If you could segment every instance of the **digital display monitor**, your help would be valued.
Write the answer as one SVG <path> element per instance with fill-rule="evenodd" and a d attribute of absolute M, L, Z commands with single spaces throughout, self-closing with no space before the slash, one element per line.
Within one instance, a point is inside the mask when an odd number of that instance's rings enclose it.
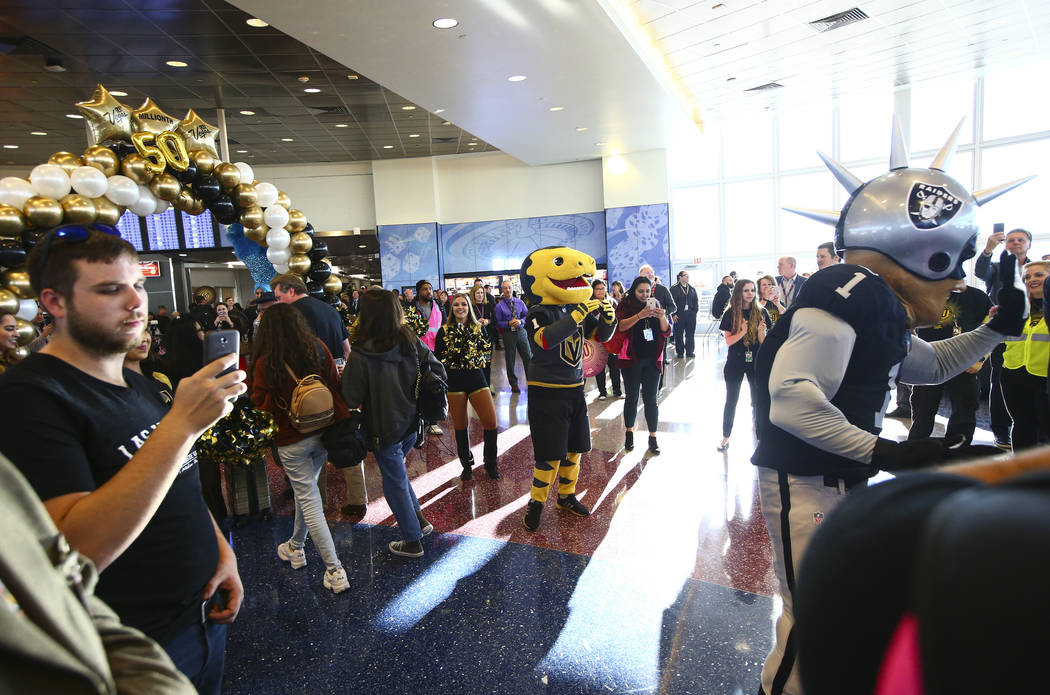
<path fill-rule="evenodd" d="M 138 251 L 144 251 L 140 226 L 140 218 L 130 211 L 126 211 L 118 221 L 116 228 L 119 230 L 121 238 L 127 241 Z"/>
<path fill-rule="evenodd" d="M 212 213 L 206 210 L 202 214 L 195 216 L 182 213 L 183 228 L 185 239 L 185 247 L 189 249 L 215 248 Z"/>
<path fill-rule="evenodd" d="M 149 249 L 155 251 L 176 250 L 180 248 L 179 239 L 174 208 L 170 208 L 161 214 L 148 215 L 145 219 Z"/>

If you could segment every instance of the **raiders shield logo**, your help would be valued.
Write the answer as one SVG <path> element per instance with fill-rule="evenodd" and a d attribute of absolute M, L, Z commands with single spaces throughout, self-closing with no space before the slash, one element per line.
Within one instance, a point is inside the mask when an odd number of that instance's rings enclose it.
<path fill-rule="evenodd" d="M 942 186 L 917 182 L 912 185 L 908 200 L 909 219 L 916 229 L 923 230 L 935 228 L 951 220 L 962 206 L 962 201 Z"/>

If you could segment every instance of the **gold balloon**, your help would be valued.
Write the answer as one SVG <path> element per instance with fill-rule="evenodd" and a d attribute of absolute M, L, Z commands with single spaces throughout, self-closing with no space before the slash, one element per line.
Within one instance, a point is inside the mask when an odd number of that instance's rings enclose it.
<path fill-rule="evenodd" d="M 195 151 L 206 151 L 217 157 L 218 153 L 215 141 L 219 133 L 219 129 L 206 123 L 191 109 L 177 126 L 176 130 L 182 137 L 186 145 L 187 151 L 191 153 Z"/>
<path fill-rule="evenodd" d="M 188 214 L 195 216 L 201 215 L 206 209 L 202 200 L 195 198 L 193 198 L 191 205 L 183 211 Z"/>
<path fill-rule="evenodd" d="M 85 117 L 96 145 L 109 139 L 130 140 L 131 130 L 130 107 L 120 103 L 100 84 L 96 88 L 92 100 L 76 103 L 77 108 Z"/>
<path fill-rule="evenodd" d="M 256 228 L 246 228 L 245 233 L 245 237 L 255 242 L 264 248 L 268 246 L 266 239 L 266 236 L 270 228 L 264 224 L 260 224 L 260 226 Z"/>
<path fill-rule="evenodd" d="M 179 124 L 178 120 L 165 113 L 153 102 L 151 98 L 147 98 L 139 108 L 131 111 L 131 124 L 133 132 L 147 132 L 157 134 L 167 131 L 173 131 Z"/>
<path fill-rule="evenodd" d="M 300 231 L 291 235 L 290 248 L 292 254 L 307 254 L 311 249 L 313 245 L 313 241 L 311 236 L 305 232 Z"/>
<path fill-rule="evenodd" d="M 221 163 L 214 168 L 214 176 L 217 178 L 222 189 L 227 190 L 235 188 L 240 182 L 240 171 L 234 164 L 228 163 Z"/>
<path fill-rule="evenodd" d="M 10 237 L 19 238 L 26 227 L 26 219 L 22 212 L 13 206 L 6 204 L 0 204 L 0 237 Z"/>
<path fill-rule="evenodd" d="M 97 216 L 96 222 L 110 226 L 115 226 L 125 212 L 125 208 L 116 204 L 104 197 L 92 199 L 92 203 L 95 205 Z"/>
<path fill-rule="evenodd" d="M 154 173 L 150 167 L 150 163 L 143 156 L 136 153 L 131 153 L 124 158 L 121 164 L 121 170 L 123 175 L 131 179 L 137 184 L 143 185 L 147 184 L 152 180 Z"/>
<path fill-rule="evenodd" d="M 291 203 L 290 196 L 282 191 L 278 191 L 278 196 L 276 202 L 276 204 L 284 207 L 289 210 L 291 210 Z"/>
<path fill-rule="evenodd" d="M 189 156 L 190 160 L 196 165 L 199 173 L 203 174 L 212 173 L 220 161 L 217 156 L 212 152 L 205 150 L 198 150 L 196 151 L 191 151 Z"/>
<path fill-rule="evenodd" d="M 178 196 L 182 189 L 182 185 L 172 174 L 162 174 L 155 177 L 149 184 L 149 188 L 156 198 L 165 201 L 172 202 Z"/>
<path fill-rule="evenodd" d="M 302 232 L 306 227 L 307 223 L 307 217 L 303 212 L 297 209 L 291 209 L 289 212 L 289 221 L 286 225 L 285 228 L 289 233 L 294 234 L 298 232 Z"/>
<path fill-rule="evenodd" d="M 231 192 L 231 196 L 236 204 L 240 207 L 245 208 L 250 208 L 256 206 L 258 199 L 258 195 L 254 185 L 245 183 L 239 183 Z"/>
<path fill-rule="evenodd" d="M 246 229 L 246 235 L 248 230 L 256 230 L 263 225 L 264 217 L 264 213 L 261 207 L 257 206 L 252 206 L 241 211 L 240 218 L 242 224 Z"/>
<path fill-rule="evenodd" d="M 203 202 L 195 198 L 189 189 L 182 189 L 172 202 L 173 206 L 177 209 L 189 214 L 198 215 L 203 211 Z"/>
<path fill-rule="evenodd" d="M 64 213 L 61 204 L 53 199 L 41 196 L 34 196 L 27 200 L 23 209 L 28 222 L 34 227 L 45 228 L 53 227 L 61 224 Z"/>
<path fill-rule="evenodd" d="M 30 299 L 35 297 L 30 283 L 28 271 L 8 269 L 0 273 L 0 286 L 4 286 L 21 299 Z"/>
<path fill-rule="evenodd" d="M 84 196 L 77 194 L 69 194 L 61 199 L 60 203 L 64 213 L 64 222 L 72 224 L 89 224 L 96 221 L 97 217 L 97 210 L 92 200 Z"/>
<path fill-rule="evenodd" d="M 309 271 L 311 266 L 311 262 L 308 256 L 304 254 L 292 254 L 288 262 L 288 265 L 291 272 L 302 275 Z"/>
<path fill-rule="evenodd" d="M 85 150 L 83 158 L 84 164 L 98 169 L 104 173 L 107 177 L 119 174 L 120 162 L 115 153 L 107 147 L 96 145 L 90 147 Z"/>
<path fill-rule="evenodd" d="M 24 346 L 33 341 L 36 337 L 36 332 L 33 324 L 20 318 L 16 318 L 16 328 L 17 342 L 19 346 Z"/>
<path fill-rule="evenodd" d="M 328 278 L 323 284 L 324 291 L 329 294 L 337 294 L 342 290 L 343 282 L 339 276 L 332 274 Z"/>
<path fill-rule="evenodd" d="M 83 166 L 83 162 L 81 158 L 72 153 L 64 151 L 54 153 L 49 159 L 48 163 L 59 166 L 68 174 L 78 167 Z"/>
<path fill-rule="evenodd" d="M 9 290 L 0 288 L 0 312 L 4 313 L 15 314 L 19 311 L 19 298 Z"/>
<path fill-rule="evenodd" d="M 25 359 L 32 353 L 27 346 L 20 346 L 14 349 L 16 359 L 19 361 Z"/>

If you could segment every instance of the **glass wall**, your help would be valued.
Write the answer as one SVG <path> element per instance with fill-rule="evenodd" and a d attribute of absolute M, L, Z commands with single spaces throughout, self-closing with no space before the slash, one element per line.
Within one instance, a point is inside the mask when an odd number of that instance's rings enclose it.
<path fill-rule="evenodd" d="M 978 75 L 961 74 L 899 88 L 845 95 L 835 103 L 817 103 L 706 125 L 703 138 L 688 151 L 671 151 L 671 238 L 674 269 L 700 261 L 719 277 L 733 269 L 746 275 L 760 269 L 775 274 L 775 259 L 786 254 L 798 258 L 799 272 L 816 271 L 815 246 L 833 239 L 833 228 L 782 210 L 787 207 L 839 210 L 848 197 L 816 155 L 817 149 L 830 155 L 864 181 L 887 172 L 893 113 L 899 116 L 913 164 L 927 166 L 961 119 L 965 118 L 958 149 L 947 172 L 972 191 L 1035 174 L 1038 178 L 982 207 L 977 217 L 982 229 L 978 245 L 980 249 L 994 222 L 1004 222 L 1007 230 L 1022 227 L 1034 233 L 1032 258 L 1050 254 L 1050 224 L 1039 202 L 1050 199 L 1050 90 L 1032 90 L 1050 66 L 1045 64 Z"/>

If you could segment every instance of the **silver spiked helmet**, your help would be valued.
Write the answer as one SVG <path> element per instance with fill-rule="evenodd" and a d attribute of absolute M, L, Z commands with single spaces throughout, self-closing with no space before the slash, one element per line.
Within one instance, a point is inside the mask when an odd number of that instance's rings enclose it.
<path fill-rule="evenodd" d="M 839 252 L 851 249 L 868 249 L 884 254 L 909 271 L 925 279 L 963 278 L 962 262 L 975 255 L 977 234 L 976 213 L 978 207 L 1030 180 L 1032 176 L 971 193 L 945 171 L 954 152 L 963 123 L 959 123 L 946 143 L 936 155 L 929 168 L 910 168 L 899 121 L 895 115 L 894 119 L 889 172 L 864 183 L 840 164 L 823 153 L 817 153 L 837 180 L 851 195 L 841 212 L 793 208 L 784 209 L 836 227 L 836 247 Z"/>

